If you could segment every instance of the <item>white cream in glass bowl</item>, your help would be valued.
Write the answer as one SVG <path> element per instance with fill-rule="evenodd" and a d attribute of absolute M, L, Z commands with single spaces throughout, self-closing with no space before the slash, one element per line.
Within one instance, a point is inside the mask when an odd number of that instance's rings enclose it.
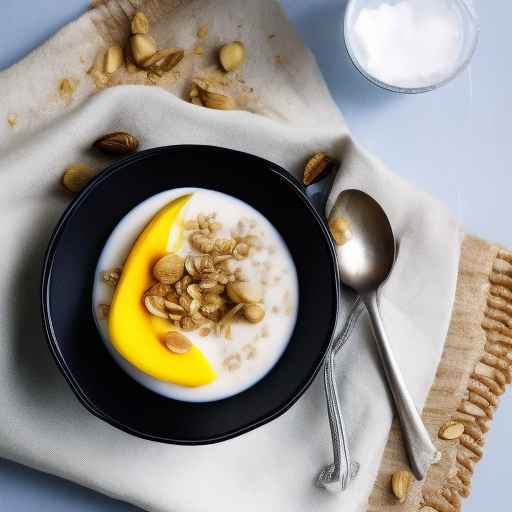
<path fill-rule="evenodd" d="M 355 67 L 370 81 L 383 88 L 397 92 L 410 93 L 426 92 L 447 83 L 464 70 L 469 63 L 475 50 L 478 40 L 479 26 L 475 12 L 470 0 L 349 0 L 346 8 L 344 26 L 345 45 Z"/>

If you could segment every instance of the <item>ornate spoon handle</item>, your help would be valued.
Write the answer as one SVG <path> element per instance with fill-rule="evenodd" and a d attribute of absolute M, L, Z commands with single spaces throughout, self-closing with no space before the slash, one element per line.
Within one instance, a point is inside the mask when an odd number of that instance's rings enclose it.
<path fill-rule="evenodd" d="M 333 449 L 333 462 L 325 467 L 319 474 L 317 478 L 317 485 L 333 492 L 339 492 L 346 489 L 351 480 L 355 477 L 359 469 L 359 463 L 351 461 L 346 434 L 346 431 L 341 413 L 335 378 L 335 357 L 348 340 L 353 329 L 363 310 L 362 302 L 358 296 L 352 304 L 350 311 L 342 331 L 336 339 L 328 352 L 324 366 L 324 382 Z"/>

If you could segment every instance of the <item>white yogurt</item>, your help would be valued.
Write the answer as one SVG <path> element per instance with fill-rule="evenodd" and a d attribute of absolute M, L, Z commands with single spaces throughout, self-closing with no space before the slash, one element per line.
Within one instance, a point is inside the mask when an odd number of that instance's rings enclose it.
<path fill-rule="evenodd" d="M 295 325 L 298 306 L 298 281 L 295 266 L 284 241 L 268 220 L 248 204 L 225 194 L 203 189 L 186 189 L 182 188 L 161 193 L 148 199 L 129 212 L 116 227 L 110 236 L 102 252 L 97 266 L 93 291 L 93 307 L 96 324 L 108 349 L 119 365 L 141 384 L 162 395 L 182 401 L 203 402 L 221 399 L 237 394 L 259 381 L 278 361 L 290 339 Z M 158 380 L 142 372 L 123 358 L 114 348 L 109 339 L 107 321 L 98 317 L 99 304 L 110 304 L 113 289 L 101 282 L 101 271 L 122 266 L 136 238 L 155 214 L 163 207 L 174 199 L 192 191 L 192 197 L 184 209 L 183 219 L 195 218 L 199 213 L 216 212 L 218 221 L 223 224 L 223 229 L 216 235 L 220 238 L 229 238 L 231 229 L 236 227 L 241 218 L 246 226 L 252 225 L 251 234 L 256 234 L 263 242 L 263 249 L 253 252 L 249 257 L 235 263 L 251 281 L 261 281 L 264 286 L 263 304 L 266 314 L 262 322 L 255 324 L 240 322 L 232 324 L 232 339 L 228 340 L 212 333 L 206 337 L 199 336 L 198 331 L 186 332 L 187 336 L 205 355 L 218 373 L 218 378 L 210 384 L 197 387 L 185 387 Z M 230 371 L 225 368 L 223 362 L 233 354 L 240 354 L 242 364 L 238 370 Z M 186 236 L 179 253 L 189 254 L 192 250 Z"/>

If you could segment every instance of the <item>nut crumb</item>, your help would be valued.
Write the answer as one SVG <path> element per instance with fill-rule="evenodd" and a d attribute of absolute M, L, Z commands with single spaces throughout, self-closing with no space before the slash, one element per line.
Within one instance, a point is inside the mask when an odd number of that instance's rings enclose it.
<path fill-rule="evenodd" d="M 197 46 L 192 49 L 194 50 L 192 50 L 195 55 L 202 55 L 204 54 L 204 50 L 202 46 Z"/>
<path fill-rule="evenodd" d="M 7 121 L 11 128 L 13 128 L 16 126 L 17 122 L 17 115 L 15 114 L 9 114 L 7 118 Z"/>
<path fill-rule="evenodd" d="M 276 55 L 274 59 L 276 64 L 280 64 L 281 65 L 285 63 L 284 59 L 282 55 L 278 54 L 279 55 Z"/>
<path fill-rule="evenodd" d="M 110 310 L 110 305 L 108 304 L 99 304 L 98 309 L 98 315 L 99 319 L 106 320 L 108 317 Z"/>
<path fill-rule="evenodd" d="M 241 358 L 240 354 L 236 353 L 226 358 L 223 362 L 223 367 L 229 371 L 234 371 L 240 368 L 241 366 Z"/>
<path fill-rule="evenodd" d="M 60 97 L 69 102 L 72 100 L 73 95 L 76 90 L 77 85 L 78 81 L 71 78 L 64 78 L 59 81 L 58 89 Z"/>
<path fill-rule="evenodd" d="M 207 37 L 209 30 L 208 26 L 209 25 L 205 24 L 201 26 L 200 26 L 197 32 L 197 37 L 202 39 L 203 38 Z"/>

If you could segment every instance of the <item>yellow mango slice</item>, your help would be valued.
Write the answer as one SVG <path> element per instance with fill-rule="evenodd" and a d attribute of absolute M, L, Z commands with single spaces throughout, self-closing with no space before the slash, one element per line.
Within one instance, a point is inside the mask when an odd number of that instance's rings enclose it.
<path fill-rule="evenodd" d="M 191 196 L 187 195 L 174 200 L 156 214 L 138 237 L 133 246 L 124 265 L 121 277 L 115 291 L 110 309 L 108 326 L 111 343 L 122 356 L 141 371 L 159 380 L 191 387 L 205 385 L 216 379 L 216 372 L 204 354 L 195 346 L 186 354 L 176 354 L 169 351 L 161 342 L 161 337 L 164 333 L 175 329 L 171 322 L 149 314 L 143 304 L 143 294 L 155 282 L 152 273 L 152 268 L 156 261 L 168 252 L 174 252 L 179 249 L 183 235 L 182 211 Z"/>

